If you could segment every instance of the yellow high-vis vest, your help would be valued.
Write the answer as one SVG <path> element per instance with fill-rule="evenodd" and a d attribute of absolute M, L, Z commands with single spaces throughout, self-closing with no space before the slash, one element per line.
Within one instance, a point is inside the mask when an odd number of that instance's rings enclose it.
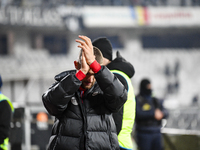
<path fill-rule="evenodd" d="M 133 148 L 133 144 L 131 136 L 131 134 L 135 120 L 135 108 L 136 110 L 135 102 L 135 98 L 134 89 L 132 85 L 131 79 L 123 72 L 118 70 L 111 70 L 112 73 L 118 74 L 122 76 L 123 76 L 126 81 L 128 85 L 128 91 L 127 100 L 124 105 L 123 108 L 123 115 L 122 126 L 121 130 L 118 135 L 118 139 L 120 147 L 124 148 L 128 150 L 132 150 Z"/>
<path fill-rule="evenodd" d="M 14 112 L 14 108 L 11 102 L 7 97 L 2 94 L 0 94 L 0 102 L 6 100 L 10 106 L 12 111 L 13 112 Z M 8 139 L 8 136 L 5 140 L 4 138 L 4 144 L 3 142 L 0 146 L 0 148 L 4 150 L 8 150 L 9 137 Z"/>

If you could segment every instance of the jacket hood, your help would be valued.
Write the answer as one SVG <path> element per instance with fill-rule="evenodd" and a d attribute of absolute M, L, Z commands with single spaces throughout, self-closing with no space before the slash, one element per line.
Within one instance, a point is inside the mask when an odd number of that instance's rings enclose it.
<path fill-rule="evenodd" d="M 140 95 L 145 96 L 151 96 L 152 92 L 153 91 L 146 86 L 149 84 L 151 84 L 150 80 L 145 78 L 140 82 L 140 92 L 139 90 L 140 94 Z"/>
<path fill-rule="evenodd" d="M 135 72 L 135 70 L 132 64 L 124 59 L 119 52 L 118 50 L 116 54 L 117 56 L 112 62 L 107 65 L 108 69 L 111 70 L 118 70 L 123 72 L 129 76 L 129 78 L 132 78 L 134 76 Z"/>

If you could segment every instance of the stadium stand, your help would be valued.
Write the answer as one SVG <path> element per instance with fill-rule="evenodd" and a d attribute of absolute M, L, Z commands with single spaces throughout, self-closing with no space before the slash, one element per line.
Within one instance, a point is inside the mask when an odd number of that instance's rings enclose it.
<path fill-rule="evenodd" d="M 3 90 L 8 97 L 11 97 L 11 100 L 24 106 L 38 106 L 42 107 L 41 95 L 54 81 L 54 75 L 68 69 L 73 69 L 73 62 L 76 57 L 77 52 L 75 50 L 76 46 L 74 42 L 78 34 L 84 34 L 94 38 L 100 35 L 104 35 L 108 37 L 119 37 L 119 41 L 115 44 L 116 38 L 112 41 L 114 46 L 114 54 L 118 49 L 122 56 L 131 62 L 135 67 L 136 73 L 132 80 L 135 90 L 137 94 L 139 82 L 143 77 L 151 77 L 154 88 L 154 94 L 164 100 L 164 104 L 170 113 L 169 117 L 164 128 L 170 129 L 182 129 L 185 133 L 189 130 L 195 131 L 200 130 L 200 115 L 199 111 L 200 107 L 200 80 L 199 76 L 200 72 L 200 49 L 198 46 L 198 38 L 196 38 L 195 47 L 185 48 L 173 48 L 165 47 L 159 48 L 145 47 L 141 37 L 149 33 L 156 35 L 163 40 L 162 35 L 176 32 L 178 27 L 160 27 L 138 26 L 125 28 L 109 27 L 83 27 L 79 30 L 71 32 L 68 28 L 49 27 L 43 26 L 39 27 L 31 26 L 21 26 L 17 24 L 13 25 L 0 23 L 1 30 L 0 35 L 6 32 L 12 31 L 15 36 L 11 50 L 8 48 L 8 54 L 0 54 L 0 63 L 1 73 L 5 85 Z M 112 6 L 124 6 L 130 8 L 136 6 L 144 6 L 154 8 L 153 6 L 163 8 L 163 5 L 170 6 L 194 6 L 187 9 L 199 7 L 199 0 L 183 1 L 185 0 L 159 0 L 155 1 L 139 0 L 101 0 L 97 1 L 89 0 L 70 0 L 48 1 L 36 0 L 38 1 L 24 0 L 23 2 L 19 0 L 15 1 L 3 1 L 7 3 L 0 2 L 1 6 L 0 17 L 3 13 L 4 7 L 8 5 L 17 6 L 24 8 L 33 6 L 48 8 L 60 6 L 74 6 L 79 9 L 83 6 L 99 6 L 103 7 Z M 45 47 L 31 47 L 31 39 L 32 33 L 41 33 L 41 35 L 61 35 L 66 37 L 68 49 L 62 53 L 56 54 Z M 199 26 L 189 26 L 185 27 L 181 27 L 177 33 L 180 38 L 183 33 L 197 33 L 199 36 Z M 81 11 L 74 13 L 69 9 L 69 17 L 77 17 Z M 190 41 L 194 41 L 188 36 L 184 42 Z M 180 68 L 175 71 L 177 60 Z M 55 37 L 55 42 L 59 43 Z M 169 133 L 169 129 L 167 131 L 163 133 Z M 167 72 L 166 66 L 169 67 Z M 23 34 L 19 34 L 22 30 Z M 20 10 L 18 16 L 20 16 Z M 177 130 L 177 132 L 183 133 Z"/>
<path fill-rule="evenodd" d="M 23 6 L 21 5 L 30 6 L 34 6 L 49 7 L 53 7 L 61 5 L 76 6 L 85 6 L 83 5 L 98 6 L 137 6 L 200 6 L 200 1 L 198 0 L 188 0 L 190 1 L 182 0 L 100 0 L 96 1 L 88 0 L 60 0 L 56 1 L 46 0 L 38 0 L 34 1 L 26 0 L 25 1 L 19 0 L 13 0 L 11 1 L 3 1 L 1 4 L 1 6 L 5 7 L 6 5 Z"/>

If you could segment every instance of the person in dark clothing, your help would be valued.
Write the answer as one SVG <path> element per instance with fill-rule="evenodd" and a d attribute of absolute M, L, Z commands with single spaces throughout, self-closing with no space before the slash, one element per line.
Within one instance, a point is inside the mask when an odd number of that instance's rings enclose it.
<path fill-rule="evenodd" d="M 136 133 L 136 138 L 137 144 L 140 150 L 162 150 L 162 144 L 161 125 L 161 120 L 164 118 L 168 117 L 168 111 L 163 107 L 162 102 L 162 101 L 153 96 L 152 95 L 152 90 L 151 83 L 149 79 L 143 79 L 140 84 L 140 89 L 139 93 L 136 97 L 136 129 L 135 127 Z"/>
<path fill-rule="evenodd" d="M 104 62 L 103 64 L 107 66 L 121 82 L 125 87 L 128 92 L 128 95 L 127 100 L 123 107 L 118 112 L 114 113 L 113 112 L 113 116 L 117 129 L 118 138 L 120 147 L 121 150 L 132 150 L 133 146 L 131 134 L 134 123 L 135 115 L 135 99 L 134 90 L 131 81 L 130 77 L 131 78 L 134 76 L 135 72 L 133 65 L 127 61 L 120 55 L 119 51 L 117 51 L 117 56 L 113 61 L 112 58 L 112 46 L 109 40 L 105 37 L 100 37 L 92 41 L 93 46 L 99 48 L 102 53 L 104 58 Z"/>
<path fill-rule="evenodd" d="M 77 46 L 82 49 L 79 57 L 79 61 L 74 62 L 76 70 L 65 71 L 54 77 L 57 82 L 50 87 L 48 91 L 44 93 L 42 97 L 43 103 L 48 112 L 56 118 L 53 126 L 52 133 L 48 146 L 48 150 L 119 150 L 119 145 L 117 137 L 116 128 L 112 115 L 112 113 L 117 112 L 123 105 L 126 101 L 127 97 L 127 92 L 125 88 L 115 76 L 111 73 L 107 67 L 101 65 L 103 61 L 102 55 L 98 48 L 93 47 L 91 40 L 85 36 L 79 36 L 80 40 L 75 41 L 81 44 Z"/>
<path fill-rule="evenodd" d="M 6 96 L 1 93 L 1 90 L 0 92 L 0 150 L 8 150 L 9 135 L 10 131 L 10 123 L 12 118 L 12 114 L 14 110 L 14 108 L 11 102 Z M 0 90 L 3 84 L 1 77 L 1 74 L 0 77 Z"/>

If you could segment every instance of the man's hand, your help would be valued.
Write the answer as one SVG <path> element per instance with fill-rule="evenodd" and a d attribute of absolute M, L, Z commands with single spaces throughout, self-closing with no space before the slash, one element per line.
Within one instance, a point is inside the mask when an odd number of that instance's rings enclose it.
<path fill-rule="evenodd" d="M 79 35 L 79 38 L 83 40 L 77 40 L 75 41 L 81 44 L 77 46 L 80 48 L 82 48 L 84 55 L 85 55 L 85 59 L 88 65 L 89 65 L 95 61 L 95 57 L 93 51 L 93 46 L 91 40 L 91 39 L 86 36 L 83 36 Z"/>
<path fill-rule="evenodd" d="M 81 61 L 81 66 L 80 70 L 86 75 L 88 72 L 90 68 L 86 61 L 84 52 L 82 52 Z"/>
<path fill-rule="evenodd" d="M 161 110 L 160 109 L 156 109 L 155 112 L 155 119 L 157 120 L 161 120 L 163 118 L 163 114 Z"/>

